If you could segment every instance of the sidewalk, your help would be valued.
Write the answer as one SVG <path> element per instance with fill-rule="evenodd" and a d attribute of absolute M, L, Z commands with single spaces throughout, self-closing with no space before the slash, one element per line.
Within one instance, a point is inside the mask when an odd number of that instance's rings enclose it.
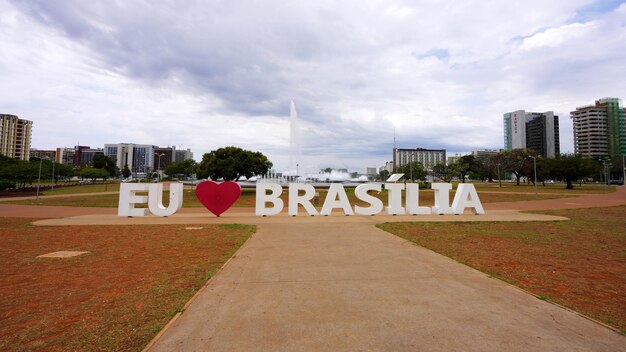
<path fill-rule="evenodd" d="M 341 224 L 325 223 L 266 223 L 259 225 L 258 231 L 196 297 L 185 311 L 160 337 L 149 351 L 339 351 L 343 350 L 390 351 L 625 351 L 626 338 L 605 327 L 564 309 L 538 299 L 510 285 L 380 230 L 351 216 Z"/>

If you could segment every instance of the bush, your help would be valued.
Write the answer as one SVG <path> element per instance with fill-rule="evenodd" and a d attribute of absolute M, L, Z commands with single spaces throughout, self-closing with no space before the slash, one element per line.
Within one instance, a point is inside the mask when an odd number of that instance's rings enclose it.
<path fill-rule="evenodd" d="M 3 190 L 12 189 L 16 187 L 15 182 L 14 182 L 7 180 L 0 180 L 0 190 Z"/>

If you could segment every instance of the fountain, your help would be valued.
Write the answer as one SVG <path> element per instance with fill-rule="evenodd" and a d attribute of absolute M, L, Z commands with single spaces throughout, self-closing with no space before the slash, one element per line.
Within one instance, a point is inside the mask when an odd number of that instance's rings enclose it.
<path fill-rule="evenodd" d="M 292 100 L 290 103 L 290 154 L 289 167 L 293 172 L 295 166 L 295 176 L 299 176 L 299 170 L 298 165 L 301 159 L 300 131 L 298 117 L 294 101 Z"/>

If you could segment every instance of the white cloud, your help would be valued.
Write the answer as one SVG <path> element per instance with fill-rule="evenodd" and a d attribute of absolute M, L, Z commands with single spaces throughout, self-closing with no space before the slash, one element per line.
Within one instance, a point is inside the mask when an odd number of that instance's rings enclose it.
<path fill-rule="evenodd" d="M 623 56 L 626 5 L 594 16 L 588 21 L 572 22 L 578 11 L 592 1 L 528 1 L 522 2 L 436 1 L 260 2 L 235 1 L 186 3 L 184 7 L 175 2 L 60 2 L 35 1 L 10 3 L 0 0 L 0 86 L 9 87 L 0 97 L 0 111 L 35 120 L 33 146 L 43 148 L 84 144 L 96 146 L 116 141 L 191 146 L 197 159 L 206 151 L 230 144 L 265 152 L 280 170 L 288 168 L 289 100 L 295 99 L 302 122 L 303 154 L 306 167 L 339 166 L 359 170 L 367 166 L 378 166 L 390 159 L 394 126 L 399 147 L 444 147 L 452 153 L 502 146 L 502 113 L 518 109 L 533 111 L 554 110 L 561 118 L 562 151 L 572 151 L 570 110 L 604 96 L 624 97 L 624 86 L 617 77 L 625 71 Z"/>
<path fill-rule="evenodd" d="M 592 21 L 587 23 L 573 23 L 555 28 L 551 28 L 539 33 L 533 35 L 524 39 L 518 50 L 523 53 L 535 50 L 539 50 L 545 47 L 557 47 L 568 41 L 578 38 L 592 31 L 595 24 Z"/>

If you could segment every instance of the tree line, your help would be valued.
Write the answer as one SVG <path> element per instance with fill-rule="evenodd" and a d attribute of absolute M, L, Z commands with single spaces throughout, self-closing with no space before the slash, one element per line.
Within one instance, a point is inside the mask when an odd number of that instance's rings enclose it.
<path fill-rule="evenodd" d="M 505 179 L 507 175 L 512 175 L 518 186 L 524 177 L 530 182 L 534 183 L 534 168 L 536 162 L 537 174 L 537 182 L 541 182 L 545 185 L 546 180 L 556 180 L 565 182 L 567 190 L 573 188 L 575 182 L 588 178 L 602 179 L 603 164 L 598 160 L 571 154 L 564 154 L 554 158 L 547 159 L 543 158 L 531 149 L 516 149 L 503 151 L 488 157 L 477 157 L 473 155 L 462 156 L 452 163 L 447 164 L 441 163 L 433 165 L 429 171 L 419 162 L 410 163 L 397 168 L 395 173 L 404 173 L 407 180 L 425 180 L 428 175 L 448 183 L 453 179 L 457 179 L 461 182 L 465 182 L 468 177 L 474 180 L 490 181 Z M 388 172 L 381 172 L 381 179 L 388 177 Z"/>
<path fill-rule="evenodd" d="M 76 176 L 94 181 L 98 179 L 108 180 L 107 179 L 119 176 L 120 172 L 112 159 L 101 153 L 96 153 L 90 166 L 85 166 L 81 168 L 74 168 L 74 166 L 56 162 L 46 159 L 32 158 L 28 161 L 15 159 L 4 156 L 0 156 L 0 190 L 13 189 L 21 189 L 33 184 L 41 177 L 41 180 L 50 180 L 56 184 L 60 181 L 68 180 Z"/>

